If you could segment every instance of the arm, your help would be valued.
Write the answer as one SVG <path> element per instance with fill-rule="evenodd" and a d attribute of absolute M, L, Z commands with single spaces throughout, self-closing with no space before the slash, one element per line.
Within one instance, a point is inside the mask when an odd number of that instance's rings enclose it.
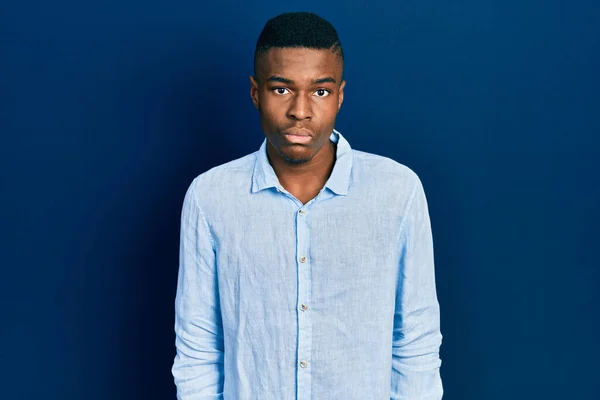
<path fill-rule="evenodd" d="M 417 178 L 401 227 L 399 241 L 402 248 L 395 307 L 392 350 L 391 400 L 438 400 L 442 398 L 443 390 L 439 369 L 441 365 L 439 354 L 442 338 L 440 327 L 439 305 L 437 300 L 434 269 L 433 241 L 426 198 L 421 181 Z"/>
<path fill-rule="evenodd" d="M 195 181 L 190 186 L 185 196 L 182 209 L 180 239 L 179 268 L 175 307 L 176 354 L 172 370 L 179 400 L 223 400 L 223 362 L 224 348 L 221 316 L 218 293 L 215 255 L 211 235 L 206 221 L 195 196 Z"/>

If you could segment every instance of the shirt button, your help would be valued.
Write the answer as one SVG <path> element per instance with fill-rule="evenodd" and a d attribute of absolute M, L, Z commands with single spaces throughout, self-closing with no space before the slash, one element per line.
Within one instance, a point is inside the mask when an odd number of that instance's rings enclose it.
<path fill-rule="evenodd" d="M 305 211 L 301 209 L 299 210 L 299 214 L 300 214 L 304 215 L 305 213 Z"/>
<path fill-rule="evenodd" d="M 301 304 L 300 310 L 301 309 L 303 311 L 304 311 L 308 308 L 307 307 L 305 304 Z"/>
<path fill-rule="evenodd" d="M 307 364 L 307 363 L 306 361 L 302 361 L 301 360 L 300 365 L 302 368 L 306 368 Z"/>
<path fill-rule="evenodd" d="M 304 256 L 300 257 L 300 261 L 301 263 L 305 263 L 306 262 L 306 258 L 307 257 Z"/>

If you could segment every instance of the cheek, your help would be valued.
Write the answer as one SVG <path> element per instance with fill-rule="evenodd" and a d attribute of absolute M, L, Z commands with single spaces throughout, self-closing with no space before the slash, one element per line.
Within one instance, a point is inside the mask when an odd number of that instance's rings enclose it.
<path fill-rule="evenodd" d="M 266 120 L 271 121 L 275 123 L 280 120 L 285 119 L 286 113 L 286 108 L 285 103 L 279 101 L 275 101 L 271 98 L 266 98 L 261 104 L 261 116 Z"/>
<path fill-rule="evenodd" d="M 264 112 L 270 115 L 276 115 L 281 107 L 281 106 L 280 102 L 276 101 L 271 95 L 267 94 L 263 94 L 261 98 L 261 104 L 263 108 Z"/>
<path fill-rule="evenodd" d="M 263 103 L 264 105 L 264 112 L 270 115 L 273 116 L 277 115 L 279 110 L 281 107 L 280 105 L 270 99 L 268 99 Z"/>
<path fill-rule="evenodd" d="M 337 95 L 336 97 L 331 99 L 322 109 L 322 115 L 324 119 L 328 121 L 334 119 L 335 119 L 336 116 L 338 112 L 338 100 Z"/>
<path fill-rule="evenodd" d="M 276 107 L 274 107 L 274 104 L 267 98 L 263 97 L 260 102 L 260 106 L 261 118 L 268 120 L 272 119 L 275 112 Z"/>
<path fill-rule="evenodd" d="M 281 105 L 276 102 L 270 101 L 264 101 L 260 103 L 260 107 L 259 111 L 261 120 L 263 125 L 267 127 L 277 127 L 285 124 L 285 109 Z"/>

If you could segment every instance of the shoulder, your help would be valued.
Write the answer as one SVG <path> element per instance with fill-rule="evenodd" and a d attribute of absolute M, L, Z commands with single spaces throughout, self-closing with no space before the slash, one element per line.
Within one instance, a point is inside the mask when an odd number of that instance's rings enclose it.
<path fill-rule="evenodd" d="M 389 190 L 396 188 L 399 190 L 407 192 L 413 192 L 415 188 L 422 184 L 416 172 L 408 166 L 389 157 L 363 151 L 353 149 L 353 169 L 356 175 L 356 179 L 372 182 L 378 186 L 385 188 Z"/>
<path fill-rule="evenodd" d="M 189 185 L 188 189 L 188 193 L 197 199 L 202 199 L 205 201 L 217 200 L 218 193 L 229 192 L 243 186 L 244 188 L 250 184 L 256 157 L 256 153 L 251 153 L 244 156 L 222 164 L 213 167 L 206 171 L 201 173 L 195 177 Z"/>

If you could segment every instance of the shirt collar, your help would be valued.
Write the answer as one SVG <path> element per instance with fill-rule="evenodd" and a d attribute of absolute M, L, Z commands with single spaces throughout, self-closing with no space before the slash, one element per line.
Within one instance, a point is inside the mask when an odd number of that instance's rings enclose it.
<path fill-rule="evenodd" d="M 339 195 L 347 195 L 349 187 L 351 169 L 353 156 L 351 147 L 349 143 L 341 133 L 334 129 L 329 138 L 331 142 L 337 143 L 336 156 L 336 160 L 331 174 L 324 186 Z M 266 149 L 267 140 L 265 137 L 260 148 L 256 153 L 255 161 L 252 178 L 252 185 L 251 192 L 254 193 L 272 187 L 279 188 L 281 185 L 268 159 Z"/>

